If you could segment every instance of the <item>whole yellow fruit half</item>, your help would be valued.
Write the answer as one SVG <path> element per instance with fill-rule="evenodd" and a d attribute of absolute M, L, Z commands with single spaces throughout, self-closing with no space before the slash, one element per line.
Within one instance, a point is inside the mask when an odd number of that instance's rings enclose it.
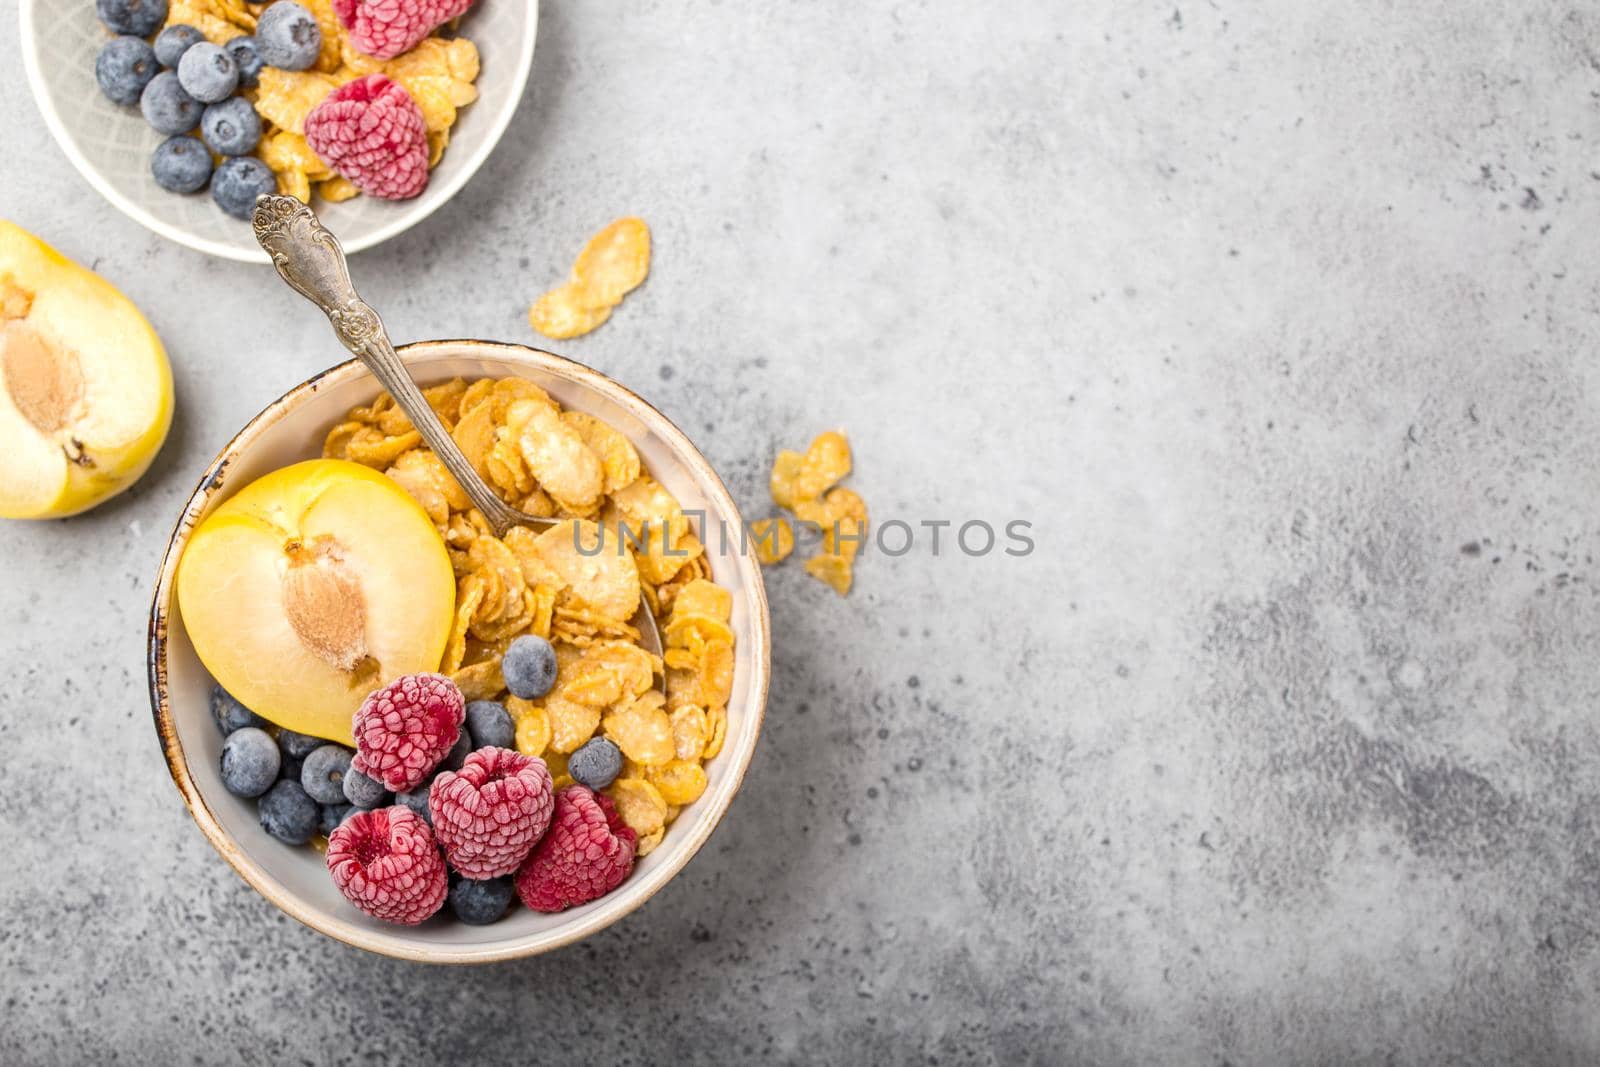
<path fill-rule="evenodd" d="M 146 471 L 167 436 L 173 412 L 172 376 L 164 347 L 148 322 L 131 302 L 105 279 L 69 260 L 18 226 L 0 219 L 0 443 L 0 517 L 30 519 L 60 517 L 84 511 L 128 488 Z"/>
<path fill-rule="evenodd" d="M 193 531 L 178 566 L 176 588 L 183 625 L 199 657 L 216 681 L 247 707 L 281 727 L 351 745 L 353 716 L 368 693 L 405 674 L 436 670 L 451 631 L 456 590 L 452 565 L 440 534 L 415 500 L 383 474 L 349 461 L 318 459 L 291 465 L 258 478 L 222 504 Z"/>

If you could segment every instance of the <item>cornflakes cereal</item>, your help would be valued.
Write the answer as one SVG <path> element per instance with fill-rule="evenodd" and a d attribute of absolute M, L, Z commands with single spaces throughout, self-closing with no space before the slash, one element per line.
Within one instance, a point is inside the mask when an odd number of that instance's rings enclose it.
<path fill-rule="evenodd" d="M 717 618 L 703 614 L 683 611 L 676 605 L 663 633 L 663 639 L 669 649 L 680 649 L 691 650 L 714 641 L 732 642 L 733 633 L 728 624 Z"/>
<path fill-rule="evenodd" d="M 727 640 L 714 640 L 706 643 L 701 653 L 698 668 L 702 701 L 709 707 L 720 708 L 726 705 L 731 696 L 734 661 L 731 638 Z"/>
<path fill-rule="evenodd" d="M 669 717 L 673 735 L 674 755 L 677 760 L 697 760 L 702 757 L 709 737 L 709 731 L 706 714 L 699 706 L 686 705 L 673 710 Z"/>
<path fill-rule="evenodd" d="M 287 170 L 276 173 L 277 190 L 279 194 L 295 197 L 304 203 L 310 201 L 310 183 L 305 173 L 297 170 Z"/>
<path fill-rule="evenodd" d="M 841 487 L 830 490 L 824 499 L 803 502 L 797 505 L 796 513 L 802 520 L 816 524 L 823 532 L 823 554 L 843 556 L 847 562 L 852 561 L 859 550 L 868 518 L 865 502 L 852 490 Z"/>
<path fill-rule="evenodd" d="M 385 472 L 390 478 L 400 484 L 418 503 L 436 525 L 443 526 L 447 523 L 451 512 L 462 510 L 470 506 L 470 501 L 440 460 L 432 452 L 422 449 L 413 449 L 401 454 Z"/>
<path fill-rule="evenodd" d="M 835 485 L 853 469 L 849 443 L 841 432 L 829 431 L 816 436 L 804 455 L 787 450 L 777 453 L 768 484 L 775 503 L 794 512 L 799 519 L 821 528 L 823 536 L 821 552 L 804 564 L 808 573 L 832 587 L 840 596 L 847 595 L 853 580 L 852 566 L 865 535 L 868 519 L 866 503 L 853 490 Z M 755 552 L 762 565 L 781 563 L 793 550 L 795 535 L 789 521 L 780 518 L 761 520 L 750 525 Z"/>
<path fill-rule="evenodd" d="M 521 426 L 518 443 L 527 470 L 556 502 L 574 511 L 588 510 L 598 502 L 604 487 L 604 470 L 601 460 L 588 448 L 579 432 L 563 420 L 553 407 L 534 401 L 519 401 L 507 413 L 507 426 Z"/>
<path fill-rule="evenodd" d="M 828 431 L 817 436 L 809 446 L 794 480 L 794 486 L 798 500 L 814 500 L 851 471 L 851 456 L 847 440 L 840 432 Z"/>
<path fill-rule="evenodd" d="M 534 550 L 549 575 L 553 575 L 564 589 L 603 620 L 630 620 L 640 604 L 640 581 L 638 569 L 633 556 L 614 534 L 594 523 L 581 520 L 569 520 L 547 530 L 534 540 Z"/>
<path fill-rule="evenodd" d="M 527 756 L 541 756 L 549 746 L 552 738 L 552 727 L 545 709 L 536 703 L 513 696 L 506 699 L 505 706 L 515 722 L 515 744 L 518 751 Z"/>
<path fill-rule="evenodd" d="M 458 411 L 463 416 L 468 412 L 474 409 L 483 401 L 491 398 L 500 382 L 490 378 L 482 378 L 468 383 L 460 399 Z"/>
<path fill-rule="evenodd" d="M 447 674 L 456 670 L 461 666 L 465 653 L 467 631 L 484 595 L 485 587 L 483 579 L 475 574 L 468 574 L 458 585 L 456 613 L 440 669 Z"/>
<path fill-rule="evenodd" d="M 699 698 L 698 678 L 692 664 L 681 666 L 674 662 L 674 650 L 669 650 L 666 655 L 666 675 L 667 711 L 672 712 L 685 706 L 693 705 Z"/>
<path fill-rule="evenodd" d="M 447 429 L 451 429 L 459 415 L 461 398 L 465 395 L 467 386 L 465 380 L 458 377 L 445 382 L 422 389 L 424 398 L 439 417 Z"/>
<path fill-rule="evenodd" d="M 733 602 L 732 593 L 703 578 L 696 578 L 687 583 L 675 598 L 673 615 L 701 615 L 717 620 L 726 621 L 731 617 Z"/>
<path fill-rule="evenodd" d="M 258 94 L 254 104 L 259 116 L 279 129 L 296 136 L 303 135 L 305 117 L 341 84 L 331 76 L 313 70 L 301 71 L 288 71 L 268 66 L 262 68 L 259 77 Z"/>
<path fill-rule="evenodd" d="M 601 720 L 602 712 L 600 708 L 574 702 L 557 693 L 546 697 L 546 711 L 550 721 L 552 736 L 549 747 L 557 752 L 570 753 L 592 737 Z"/>
<path fill-rule="evenodd" d="M 664 827 L 667 807 L 667 803 L 656 787 L 646 780 L 638 778 L 620 778 L 604 791 L 612 801 L 621 820 L 642 838 L 656 833 Z"/>
<path fill-rule="evenodd" d="M 469 665 L 448 675 L 468 700 L 490 699 L 505 690 L 505 683 L 499 657 Z"/>
<path fill-rule="evenodd" d="M 529 493 L 532 489 L 533 483 L 524 466 L 521 454 L 514 440 L 507 435 L 504 426 L 495 430 L 495 440 L 485 460 L 491 483 L 508 496 Z"/>
<path fill-rule="evenodd" d="M 318 175 L 319 179 L 328 177 L 331 173 L 311 149 L 302 135 L 286 129 L 281 129 L 261 139 L 258 149 L 259 157 L 276 172 L 292 170 Z"/>
<path fill-rule="evenodd" d="M 594 416 L 565 411 L 538 386 L 519 379 L 464 381 L 457 379 L 424 389 L 424 396 L 472 462 L 509 503 L 563 519 L 548 531 L 516 527 L 499 538 L 387 393 L 352 411 L 326 435 L 323 454 L 366 463 L 398 483 L 433 520 L 444 540 L 457 580 L 456 610 L 439 667 L 471 699 L 501 700 L 512 717 L 516 749 L 545 761 L 558 789 L 571 783 L 566 755 L 601 732 L 623 751 L 619 812 L 626 806 L 645 851 L 656 846 L 682 807 L 702 795 L 707 774 L 701 764 L 722 749 L 734 671 L 733 596 L 711 581 L 705 551 L 677 500 L 644 470 L 631 441 Z M 500 661 L 511 641 L 526 633 L 548 638 L 556 648 L 557 682 L 545 697 L 534 702 L 507 695 Z M 663 660 L 644 649 L 633 620 L 643 601 L 653 613 L 665 644 Z M 278 129 L 273 151 L 291 160 L 304 140 Z M 830 493 L 814 506 L 851 512 L 848 499 Z M 536 450 L 522 447 L 529 437 L 539 437 Z"/>
<path fill-rule="evenodd" d="M 804 567 L 807 573 L 829 585 L 841 596 L 847 595 L 852 585 L 852 570 L 850 562 L 838 555 L 820 555 L 805 561 Z"/>
<path fill-rule="evenodd" d="M 529 323 L 535 331 L 553 340 L 565 340 L 584 335 L 599 327 L 610 317 L 613 305 L 588 305 L 590 297 L 586 290 L 576 283 L 567 283 L 545 293 L 529 308 Z"/>
<path fill-rule="evenodd" d="M 630 217 L 616 220 L 590 239 L 576 260 L 569 281 L 543 294 L 530 309 L 529 320 L 535 331 L 553 339 L 562 340 L 588 333 L 605 322 L 624 296 L 643 283 L 648 273 L 650 257 L 650 232 L 642 219 Z"/>
<path fill-rule="evenodd" d="M 402 454 L 418 446 L 421 442 L 421 434 L 415 430 L 395 436 L 387 436 L 378 427 L 366 426 L 351 437 L 347 444 L 345 458 L 381 470 L 386 469 Z"/>
<path fill-rule="evenodd" d="M 637 697 L 651 689 L 655 674 L 662 669 L 660 661 L 643 648 L 630 643 L 614 642 L 590 647 L 573 667 L 571 679 L 564 685 L 561 692 L 564 697 L 578 702 L 602 707 L 613 705 L 627 698 Z"/>
<path fill-rule="evenodd" d="M 702 760 L 710 760 L 720 753 L 725 738 L 727 725 L 727 717 L 725 708 L 717 708 L 707 712 L 710 735 L 702 755 Z"/>
<path fill-rule="evenodd" d="M 513 423 L 512 408 L 520 401 L 533 401 L 553 410 L 558 410 L 558 406 L 546 392 L 534 383 L 523 379 L 507 378 L 493 383 L 489 395 L 494 418 L 497 424 L 516 427 L 520 430 L 521 422 Z"/>
<path fill-rule="evenodd" d="M 379 64 L 381 72 L 405 87 L 419 107 L 428 133 L 446 135 L 456 121 L 458 109 L 475 101 L 478 94 L 473 82 L 478 74 L 478 54 L 475 46 L 465 38 L 448 41 L 434 37 L 420 42 L 409 52 Z"/>
<path fill-rule="evenodd" d="M 771 566 L 781 562 L 791 554 L 795 546 L 794 530 L 787 520 L 780 518 L 766 518 L 750 523 L 750 539 L 760 564 Z"/>
<path fill-rule="evenodd" d="M 628 758 L 646 766 L 662 764 L 674 758 L 675 746 L 671 723 L 664 709 L 647 700 L 635 700 L 620 707 L 604 718 L 602 724 L 606 736 L 612 739 Z"/>
<path fill-rule="evenodd" d="M 639 631 L 630 624 L 598 613 L 589 608 L 571 603 L 557 605 L 552 615 L 551 630 L 553 636 L 578 648 L 586 648 L 596 643 L 617 640 L 638 641 L 640 637 Z"/>
<path fill-rule="evenodd" d="M 801 454 L 788 450 L 784 450 L 779 452 L 774 462 L 769 480 L 769 491 L 775 503 L 782 507 L 792 509 L 800 498 L 796 483 L 805 459 Z"/>
<path fill-rule="evenodd" d="M 685 529 L 669 542 L 669 527 L 658 524 L 649 526 L 642 545 L 635 550 L 641 579 L 659 587 L 667 583 L 703 551 L 703 546 L 691 530 Z M 665 608 L 671 607 L 669 600 L 661 605 Z"/>
<path fill-rule="evenodd" d="M 664 836 L 666 826 L 657 830 L 653 833 L 638 838 L 636 848 L 636 855 L 641 858 L 653 851 L 660 843 Z M 668 812 L 670 817 L 673 810 L 669 807 Z"/>
<path fill-rule="evenodd" d="M 646 779 L 656 787 L 663 799 L 670 805 L 680 806 L 692 803 L 702 795 L 708 784 L 707 776 L 698 760 L 683 760 L 675 759 L 662 765 L 649 768 Z"/>
<path fill-rule="evenodd" d="M 636 217 L 626 217 L 612 222 L 593 237 L 579 255 L 573 267 L 572 278 L 592 295 L 597 303 L 614 306 L 628 293 L 642 284 L 648 273 L 650 257 L 650 232 L 643 220 Z"/>
<path fill-rule="evenodd" d="M 508 547 L 501 541 L 491 536 L 480 536 L 474 540 L 468 551 L 468 561 L 473 570 L 484 575 L 486 583 L 492 586 L 498 594 L 491 608 L 487 599 L 480 618 L 487 622 L 498 621 L 512 615 L 521 614 L 527 605 L 525 601 L 526 583 L 519 563 Z"/>
<path fill-rule="evenodd" d="M 255 32 L 256 19 L 242 4 L 228 4 L 213 0 L 171 0 L 168 10 L 166 25 L 186 24 L 200 31 L 210 43 L 221 45 L 237 37 Z"/>
<path fill-rule="evenodd" d="M 586 446 L 600 458 L 604 475 L 604 494 L 613 494 L 632 484 L 640 475 L 641 463 L 637 452 L 625 436 L 597 418 L 581 412 L 566 411 L 560 417 L 578 433 Z"/>

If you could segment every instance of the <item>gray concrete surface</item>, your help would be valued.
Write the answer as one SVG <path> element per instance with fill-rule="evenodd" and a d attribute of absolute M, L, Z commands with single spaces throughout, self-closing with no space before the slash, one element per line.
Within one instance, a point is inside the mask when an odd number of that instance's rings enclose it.
<path fill-rule="evenodd" d="M 1599 623 L 1596 584 L 1600 17 L 1582 4 L 1241 2 L 591 3 L 547 2 L 533 83 L 516 123 L 488 166 L 445 211 L 355 264 L 396 335 L 529 338 L 524 309 L 598 224 L 635 211 L 655 227 L 654 274 L 602 331 L 559 347 L 639 388 L 685 426 L 756 512 L 771 454 L 837 424 L 853 434 L 860 489 L 878 518 L 1033 521 L 1034 555 L 866 557 L 847 601 L 786 566 L 769 579 L 778 644 L 770 723 L 743 794 L 703 855 L 640 913 L 590 942 L 544 959 L 453 973 L 371 958 L 302 929 L 255 896 L 207 846 L 164 776 L 142 689 L 145 601 L 170 523 L 206 459 L 265 401 L 338 356 L 316 318 L 256 269 L 204 259 L 126 222 L 72 173 L 25 94 L 13 35 L 0 35 L 0 211 L 106 273 L 149 312 L 174 356 L 182 412 L 168 447 L 138 490 L 84 519 L 2 529 L 4 632 L 0 1058 L 9 1063 L 157 1062 L 1584 1063 L 1600 1059 Z"/>

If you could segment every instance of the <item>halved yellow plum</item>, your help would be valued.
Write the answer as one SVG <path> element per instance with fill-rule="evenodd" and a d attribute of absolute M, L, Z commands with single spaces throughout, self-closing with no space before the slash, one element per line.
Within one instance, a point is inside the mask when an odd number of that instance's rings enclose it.
<path fill-rule="evenodd" d="M 128 488 L 145 472 L 167 436 L 173 412 L 172 376 L 165 351 L 155 332 L 133 304 L 106 280 L 69 260 L 18 226 L 0 219 L 0 442 L 0 518 L 56 518 L 81 512 Z"/>
<path fill-rule="evenodd" d="M 221 505 L 194 530 L 178 566 L 176 587 L 183 623 L 199 657 L 215 679 L 247 707 L 281 727 L 351 745 L 353 716 L 366 694 L 401 675 L 437 669 L 450 632 L 456 591 L 452 565 L 439 532 L 411 496 L 381 473 L 349 461 L 318 459 L 291 465 L 258 478 Z"/>

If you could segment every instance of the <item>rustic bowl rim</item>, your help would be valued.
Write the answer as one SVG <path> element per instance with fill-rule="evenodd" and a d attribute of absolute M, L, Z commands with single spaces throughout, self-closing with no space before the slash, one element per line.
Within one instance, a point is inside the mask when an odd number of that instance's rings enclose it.
<path fill-rule="evenodd" d="M 506 942 L 454 948 L 408 942 L 403 927 L 377 932 L 309 904 L 273 879 L 222 826 L 203 799 L 190 773 L 171 710 L 167 682 L 168 607 L 178 560 L 200 513 L 222 486 L 226 470 L 265 430 L 287 418 L 321 388 L 371 373 L 353 358 L 310 377 L 271 403 L 244 426 L 211 462 L 182 509 L 164 552 L 151 602 L 147 651 L 148 682 L 155 727 L 174 784 L 209 842 L 250 886 L 292 918 L 342 943 L 394 958 L 440 964 L 487 963 L 528 957 L 563 947 L 609 926 L 643 905 L 692 859 L 721 822 L 742 784 L 761 734 L 770 680 L 770 615 L 759 566 L 747 552 L 736 560 L 750 593 L 755 699 L 746 713 L 754 716 L 754 728 L 743 750 L 731 749 L 733 783 L 695 833 L 678 841 L 668 862 L 642 880 L 624 884 L 609 902 L 564 927 Z M 620 383 L 565 357 L 518 344 L 470 339 L 440 339 L 410 343 L 397 349 L 408 364 L 424 365 L 433 358 L 480 355 L 548 370 L 583 388 L 592 389 L 627 408 L 685 458 L 723 518 L 742 522 L 740 511 L 718 475 L 695 445 L 668 417 Z"/>

